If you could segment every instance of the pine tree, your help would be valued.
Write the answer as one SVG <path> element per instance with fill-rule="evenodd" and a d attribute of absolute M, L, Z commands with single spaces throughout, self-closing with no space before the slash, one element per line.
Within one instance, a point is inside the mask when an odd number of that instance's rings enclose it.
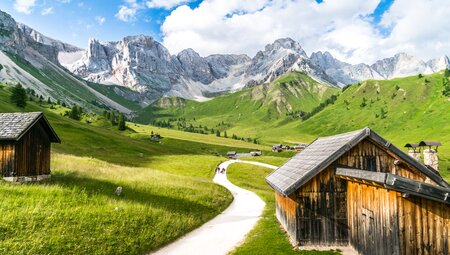
<path fill-rule="evenodd" d="M 12 94 L 10 98 L 11 102 L 17 106 L 17 107 L 24 108 L 26 105 L 27 99 L 26 90 L 23 88 L 21 84 L 17 84 L 12 90 Z"/>
<path fill-rule="evenodd" d="M 123 114 L 124 113 L 120 113 L 118 120 L 118 130 L 122 131 L 126 129 L 126 125 L 125 118 Z"/>
<path fill-rule="evenodd" d="M 114 112 L 111 112 L 110 119 L 111 125 L 115 126 L 117 123 L 116 122 L 116 118 Z"/>
<path fill-rule="evenodd" d="M 81 119 L 82 111 L 81 107 L 77 106 L 73 106 L 71 109 L 71 111 L 69 113 L 69 118 L 76 120 L 80 120 Z"/>
<path fill-rule="evenodd" d="M 224 131 L 224 137 L 227 138 L 228 138 L 227 133 L 228 132 Z"/>
<path fill-rule="evenodd" d="M 216 132 L 216 136 L 219 137 L 220 137 L 220 131 L 218 129 Z"/>
<path fill-rule="evenodd" d="M 48 96 L 47 102 L 48 104 L 52 104 L 51 98 L 49 97 Z"/>

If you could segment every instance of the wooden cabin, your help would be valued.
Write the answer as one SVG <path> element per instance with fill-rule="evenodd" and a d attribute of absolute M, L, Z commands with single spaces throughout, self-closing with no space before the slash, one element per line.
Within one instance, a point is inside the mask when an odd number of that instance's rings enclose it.
<path fill-rule="evenodd" d="M 229 151 L 228 153 L 227 151 L 227 157 L 230 159 L 235 159 L 237 156 L 237 152 L 233 151 Z"/>
<path fill-rule="evenodd" d="M 282 147 L 284 146 L 281 144 L 276 144 L 272 146 L 272 151 L 275 152 L 280 152 L 284 149 Z"/>
<path fill-rule="evenodd" d="M 368 128 L 334 136 L 318 138 L 282 166 L 267 176 L 266 181 L 275 190 L 276 204 L 276 216 L 288 234 L 293 244 L 300 246 L 352 246 L 359 254 L 449 254 L 450 246 L 450 186 L 435 169 L 423 165 Z"/>
<path fill-rule="evenodd" d="M 0 113 L 0 169 L 3 179 L 10 181 L 37 181 L 50 177 L 50 167 L 51 143 L 61 143 L 59 138 L 45 117 L 42 112 L 32 112 L 30 113 Z"/>

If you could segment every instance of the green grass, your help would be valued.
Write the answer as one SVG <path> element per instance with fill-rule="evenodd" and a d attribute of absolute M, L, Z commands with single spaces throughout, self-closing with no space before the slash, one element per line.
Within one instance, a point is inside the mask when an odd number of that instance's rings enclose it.
<path fill-rule="evenodd" d="M 2 197 L 0 201 L 0 229 L 2 234 L 0 238 L 0 254 L 142 254 L 155 249 L 194 229 L 224 210 L 231 200 L 231 196 L 225 189 L 211 183 L 209 178 L 193 178 L 168 173 L 164 171 L 148 168 L 125 167 L 112 164 L 92 158 L 54 154 L 52 162 L 53 170 L 51 180 L 33 184 L 12 184 L 0 180 L 0 193 Z M 118 186 L 124 187 L 122 195 L 117 196 L 113 193 Z M 206 171 L 206 165 L 198 164 L 196 168 Z M 191 164 L 184 168 L 191 170 Z"/>
<path fill-rule="evenodd" d="M 0 238 L 0 254 L 142 254 L 155 249 L 194 229 L 224 210 L 232 200 L 232 196 L 221 187 L 212 183 L 213 169 L 220 162 L 225 160 L 224 156 L 228 150 L 248 150 L 250 149 L 223 146 L 167 137 L 160 142 L 151 142 L 146 134 L 140 134 L 131 129 L 121 132 L 99 119 L 91 125 L 59 115 L 64 109 L 50 109 L 30 101 L 24 111 L 43 111 L 63 142 L 53 146 L 52 177 L 49 181 L 32 184 L 12 184 L 0 180 L 0 216 L 0 230 L 2 234 Z M 0 112 L 22 111 L 9 103 L 10 92 L 3 88 L 0 92 Z M 124 190 L 123 196 L 118 197 L 113 194 L 116 186 L 122 186 Z"/>
<path fill-rule="evenodd" d="M 257 157 L 243 157 L 239 159 L 244 160 L 246 160 L 264 163 L 269 164 L 275 166 L 280 166 L 290 159 L 290 157 L 286 157 L 270 156 L 259 156 Z"/>
<path fill-rule="evenodd" d="M 299 251 L 294 249 L 290 243 L 287 236 L 280 226 L 278 221 L 275 216 L 275 204 L 274 191 L 269 187 L 265 181 L 265 177 L 274 170 L 258 166 L 240 163 L 236 163 L 229 166 L 227 170 L 227 177 L 232 183 L 238 186 L 255 192 L 266 204 L 262 217 L 258 222 L 253 230 L 248 234 L 244 243 L 231 252 L 231 254 L 304 254 L 340 254 L 339 252 L 333 251 Z"/>

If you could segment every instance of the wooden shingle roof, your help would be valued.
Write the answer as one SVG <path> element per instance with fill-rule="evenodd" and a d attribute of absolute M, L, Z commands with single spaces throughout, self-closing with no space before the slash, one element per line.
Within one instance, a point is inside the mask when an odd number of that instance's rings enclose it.
<path fill-rule="evenodd" d="M 16 141 L 20 139 L 29 129 L 39 121 L 42 121 L 46 130 L 49 135 L 51 142 L 60 142 L 59 138 L 45 117 L 42 112 L 30 112 L 26 113 L 0 113 L 0 140 L 12 140 Z"/>
<path fill-rule="evenodd" d="M 284 195 L 289 195 L 310 180 L 316 175 L 368 136 L 376 143 L 395 154 L 410 165 L 422 172 L 431 179 L 443 187 L 450 188 L 449 184 L 445 182 L 437 172 L 428 168 L 412 158 L 383 138 L 368 128 L 363 129 L 332 136 L 318 138 L 305 148 L 304 150 L 297 154 L 283 165 L 266 177 L 267 183 L 277 191 Z"/>

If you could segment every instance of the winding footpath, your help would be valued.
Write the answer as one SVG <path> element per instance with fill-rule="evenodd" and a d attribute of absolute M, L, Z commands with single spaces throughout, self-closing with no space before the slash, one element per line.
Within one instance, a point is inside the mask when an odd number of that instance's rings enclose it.
<path fill-rule="evenodd" d="M 202 255 L 200 254 L 214 255 L 227 254 L 236 247 L 244 240 L 245 236 L 254 226 L 259 219 L 264 208 L 265 204 L 256 194 L 250 191 L 240 188 L 227 180 L 226 171 L 224 174 L 216 173 L 213 180 L 214 182 L 227 188 L 232 194 L 234 199 L 230 206 L 219 215 L 195 230 L 189 233 L 170 244 L 153 253 L 159 255 Z M 243 163 L 257 165 L 274 169 L 278 167 L 262 163 L 250 161 L 236 160 L 229 160 L 219 165 L 218 167 L 227 169 L 230 164 L 237 163 Z"/>

